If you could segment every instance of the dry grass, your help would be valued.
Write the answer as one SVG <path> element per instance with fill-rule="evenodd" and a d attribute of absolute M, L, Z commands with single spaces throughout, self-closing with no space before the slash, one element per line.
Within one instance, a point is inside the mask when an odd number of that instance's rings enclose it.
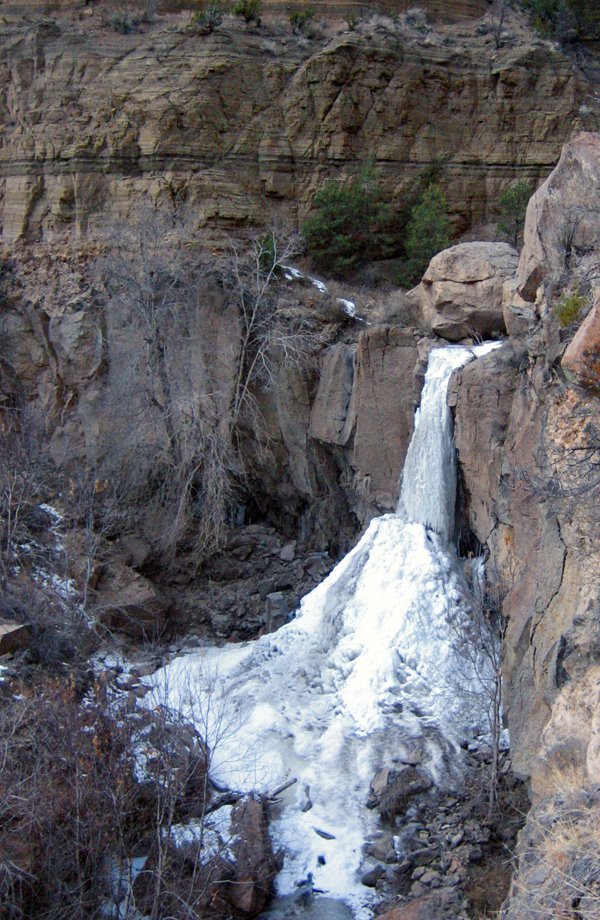
<path fill-rule="evenodd" d="M 511 905 L 517 916 L 581 920 L 593 920 L 600 917 L 600 804 L 595 787 L 585 786 L 583 767 L 573 764 L 551 769 L 548 775 L 549 795 L 529 818 L 528 849 L 523 854 Z"/>

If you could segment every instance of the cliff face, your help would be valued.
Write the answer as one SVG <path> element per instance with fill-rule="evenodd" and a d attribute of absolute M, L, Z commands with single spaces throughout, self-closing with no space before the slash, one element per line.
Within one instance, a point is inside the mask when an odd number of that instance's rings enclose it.
<path fill-rule="evenodd" d="M 440 164 L 457 229 L 487 218 L 500 190 L 515 178 L 542 179 L 555 164 L 563 141 L 598 117 L 592 86 L 566 55 L 542 40 L 522 42 L 509 32 L 497 51 L 489 27 L 451 32 L 401 18 L 374 20 L 351 32 L 338 25 L 306 39 L 282 24 L 253 30 L 228 20 L 213 36 L 191 35 L 183 18 L 159 19 L 140 34 L 123 35 L 101 28 L 94 13 L 87 19 L 5 24 L 0 35 L 0 222 L 2 238 L 19 256 L 0 315 L 2 336 L 0 403 L 7 406 L 18 391 L 44 412 L 53 459 L 68 472 L 81 464 L 101 471 L 120 430 L 144 471 L 170 446 L 164 407 L 152 406 L 131 425 L 145 387 L 158 391 L 157 381 L 133 375 L 131 357 L 144 348 L 141 330 L 123 327 L 98 294 L 92 270 L 100 236 L 147 198 L 167 212 L 176 206 L 215 243 L 236 228 L 275 222 L 297 226 L 326 177 L 352 175 L 369 156 L 375 160 L 392 203 L 401 206 L 406 190 L 424 170 Z M 521 260 L 504 244 L 442 253 L 412 297 L 429 329 L 447 338 L 508 330 L 509 343 L 456 374 L 451 388 L 466 514 L 473 535 L 490 550 L 490 572 L 506 622 L 505 701 L 515 767 L 531 781 L 535 810 L 522 841 L 524 887 L 516 890 L 507 915 L 513 920 L 553 913 L 556 902 L 529 902 L 520 895 L 536 886 L 526 876 L 538 863 L 527 842 L 550 798 L 555 776 L 577 775 L 580 789 L 600 783 L 600 705 L 598 681 L 600 555 L 597 541 L 600 437 L 598 362 L 600 215 L 600 140 L 587 133 L 566 146 L 558 167 L 530 201 Z M 163 599 L 147 581 L 157 572 L 147 562 L 152 532 L 122 534 L 113 573 L 98 572 L 96 586 L 107 607 L 127 599 L 159 617 L 175 599 L 184 613 L 197 608 L 219 635 L 245 637 L 265 626 L 265 598 L 287 593 L 290 606 L 324 571 L 366 520 L 394 507 L 425 354 L 434 341 L 408 326 L 364 328 L 358 321 L 328 315 L 318 362 L 301 370 L 279 367 L 269 386 L 256 391 L 262 432 L 242 431 L 247 490 L 255 505 L 246 527 L 235 528 L 225 554 L 213 561 L 212 581 L 199 583 L 187 557 Z M 210 278 L 201 287 L 197 310 L 189 313 L 170 367 L 176 393 L 214 398 L 213 415 L 217 420 L 229 404 L 241 342 L 239 310 Z M 574 295 L 594 306 L 578 333 L 560 327 L 556 308 Z M 317 293 L 304 299 L 308 315 L 322 310 Z"/>
<path fill-rule="evenodd" d="M 525 244 L 515 279 L 504 285 L 509 328 L 516 315 L 529 329 L 506 347 L 458 373 L 451 398 L 456 408 L 456 438 L 465 484 L 470 523 L 476 535 L 490 549 L 490 571 L 506 621 L 505 701 L 514 765 L 531 783 L 534 807 L 520 843 L 521 866 L 505 916 L 517 920 L 561 911 L 572 895 L 565 879 L 572 876 L 581 901 L 591 905 L 580 916 L 595 916 L 589 880 L 574 862 L 577 852 L 590 856 L 589 827 L 597 818 L 597 806 L 589 794 L 600 778 L 598 731 L 597 657 L 600 607 L 600 552 L 598 546 L 598 455 L 600 420 L 597 367 L 598 255 L 600 248 L 600 212 L 597 192 L 600 175 L 600 136 L 581 135 L 565 148 L 557 168 L 532 199 L 528 208 Z M 574 326 L 562 329 L 559 322 L 568 295 L 581 291 L 582 310 L 589 314 L 565 353 Z"/>
<path fill-rule="evenodd" d="M 92 476 L 109 519 L 112 493 L 119 506 L 114 531 L 122 538 L 107 569 L 97 560 L 96 590 L 105 609 L 123 606 L 117 595 L 133 597 L 129 604 L 149 611 L 145 621 L 163 622 L 168 607 L 174 616 L 210 625 L 219 635 L 248 637 L 265 626 L 266 595 L 282 591 L 289 610 L 350 544 L 361 524 L 396 505 L 402 462 L 410 437 L 420 381 L 413 377 L 419 334 L 410 328 L 366 326 L 344 314 L 334 297 L 306 282 L 280 279 L 273 310 L 301 318 L 302 326 L 314 330 L 316 340 L 290 365 L 275 348 L 268 378 L 253 385 L 248 415 L 237 421 L 234 454 L 215 455 L 214 444 L 229 445 L 235 382 L 242 366 L 244 330 L 238 297 L 215 271 L 214 257 L 192 286 L 190 301 L 170 301 L 157 326 L 165 361 L 149 353 L 145 314 L 108 298 L 99 273 L 103 262 L 97 249 L 66 251 L 40 245 L 32 252 L 23 251 L 5 277 L 6 298 L 0 311 L 0 404 L 3 408 L 26 403 L 32 408 L 31 426 L 42 436 L 66 491 L 78 495 L 82 482 Z M 202 498 L 193 499 L 188 535 L 178 544 L 177 558 L 168 560 L 163 537 L 179 514 L 166 497 L 186 466 L 186 457 L 194 457 L 189 475 L 205 479 L 214 468 L 217 493 L 231 475 L 237 485 L 225 502 L 232 529 L 223 554 L 210 561 L 206 577 L 197 578 L 199 555 L 187 545 L 201 518 L 209 521 Z M 125 563 L 166 587 L 166 594 L 158 598 Z M 108 274 L 128 272 L 132 263 L 114 262 Z M 88 577 L 75 562 L 73 575 L 78 585 Z M 136 279 L 151 284 L 151 273 Z M 172 428 L 177 429 L 176 460 Z"/>
<path fill-rule="evenodd" d="M 254 31 L 229 18 L 212 36 L 190 35 L 185 16 L 159 17 L 141 34 L 123 35 L 102 27 L 97 14 L 78 22 L 64 18 L 27 24 L 9 19 L 0 32 L 0 118 L 4 127 L 0 144 L 0 226 L 3 240 L 63 238 L 64 234 L 93 235 L 99 224 L 130 213 L 139 200 L 149 198 L 167 208 L 177 203 L 214 237 L 235 226 L 273 222 L 293 224 L 305 218 L 313 195 L 326 177 L 353 174 L 369 156 L 379 166 L 390 200 L 399 205 L 407 188 L 428 166 L 443 164 L 445 188 L 458 229 L 487 217 L 499 191 L 518 176 L 538 181 L 556 162 L 562 143 L 574 130 L 594 121 L 596 104 L 589 82 L 567 57 L 550 44 L 509 31 L 496 51 L 489 21 L 461 27 L 430 26 L 406 17 L 367 21 L 352 32 L 339 23 L 317 31 L 315 38 L 295 35 L 281 23 Z"/>

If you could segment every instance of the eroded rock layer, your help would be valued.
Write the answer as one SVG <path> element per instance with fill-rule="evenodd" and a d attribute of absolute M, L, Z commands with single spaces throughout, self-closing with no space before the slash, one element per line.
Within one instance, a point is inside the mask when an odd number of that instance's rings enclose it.
<path fill-rule="evenodd" d="M 500 190 L 518 176 L 537 181 L 555 165 L 563 141 L 577 128 L 593 122 L 596 102 L 587 79 L 560 50 L 546 42 L 509 34 L 497 50 L 488 23 L 481 34 L 441 33 L 405 18 L 374 21 L 351 31 L 341 25 L 310 38 L 292 34 L 289 25 L 250 30 L 230 18 L 208 37 L 191 33 L 184 15 L 158 18 L 140 34 L 121 34 L 101 26 L 100 20 L 8 21 L 0 34 L 0 118 L 4 126 L 0 146 L 0 226 L 4 241 L 61 237 L 66 230 L 84 236 L 148 198 L 167 207 L 177 203 L 214 236 L 229 227 L 277 221 L 292 225 L 306 217 L 313 195 L 326 178 L 353 175 L 369 157 L 379 166 L 389 199 L 399 206 L 414 180 L 434 165 L 443 165 L 444 184 L 457 227 L 465 228 L 488 216 Z"/>

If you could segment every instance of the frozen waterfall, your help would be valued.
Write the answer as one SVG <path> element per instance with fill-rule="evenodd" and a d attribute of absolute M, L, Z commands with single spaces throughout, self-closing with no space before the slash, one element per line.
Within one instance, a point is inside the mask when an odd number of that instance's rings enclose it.
<path fill-rule="evenodd" d="M 305 598 L 295 619 L 273 634 L 246 644 L 207 649 L 177 659 L 152 677 L 156 693 L 200 722 L 212 750 L 212 772 L 219 781 L 234 789 L 271 791 L 294 777 L 298 782 L 287 791 L 271 826 L 276 848 L 283 848 L 287 856 L 277 884 L 281 895 L 293 893 L 296 882 L 312 871 L 317 887 L 350 904 L 357 918 L 371 917 L 372 892 L 359 883 L 365 838 L 376 828 L 376 815 L 365 808 L 371 778 L 383 765 L 395 766 L 417 742 L 424 751 L 423 766 L 440 785 L 451 784 L 460 741 L 480 717 L 471 697 L 456 690 L 457 663 L 448 626 L 449 617 L 462 616 L 464 590 L 453 550 L 447 545 L 454 528 L 455 466 L 451 415 L 446 406 L 446 390 L 451 371 L 494 346 L 487 345 L 472 349 L 455 346 L 432 351 L 416 428 L 407 456 L 398 513 L 375 519 L 355 548 L 337 565 L 328 578 Z"/>
<path fill-rule="evenodd" d="M 398 512 L 409 520 L 421 523 L 450 541 L 454 529 L 454 513 L 456 498 L 456 459 L 453 444 L 453 419 L 446 402 L 447 387 L 452 372 L 466 362 L 473 355 L 470 349 L 455 346 L 442 349 L 435 349 L 431 352 L 420 407 L 415 414 L 415 429 L 408 449 L 404 467 Z M 489 345 L 479 346 L 479 353 L 489 350 Z"/>

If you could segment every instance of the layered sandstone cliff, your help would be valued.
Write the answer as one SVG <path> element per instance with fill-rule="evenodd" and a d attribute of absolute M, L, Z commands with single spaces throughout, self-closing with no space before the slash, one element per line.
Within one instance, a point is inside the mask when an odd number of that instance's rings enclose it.
<path fill-rule="evenodd" d="M 209 37 L 189 32 L 189 14 L 159 16 L 138 34 L 121 34 L 104 26 L 97 8 L 80 21 L 59 16 L 52 20 L 8 18 L 0 30 L 0 228 L 4 241 L 61 239 L 66 233 L 83 237 L 148 198 L 166 208 L 177 204 L 214 237 L 233 227 L 270 222 L 295 224 L 306 217 L 313 195 L 326 178 L 353 175 L 369 157 L 378 165 L 391 203 L 400 208 L 407 190 L 427 168 L 443 166 L 443 182 L 457 229 L 464 229 L 489 216 L 500 190 L 517 177 L 537 181 L 555 164 L 562 144 L 574 130 L 595 123 L 597 100 L 584 73 L 556 47 L 514 27 L 505 34 L 497 49 L 490 19 L 451 28 L 408 17 L 367 19 L 351 32 L 343 22 L 317 28 L 313 37 L 293 34 L 288 22 L 250 29 L 230 17 Z"/>

